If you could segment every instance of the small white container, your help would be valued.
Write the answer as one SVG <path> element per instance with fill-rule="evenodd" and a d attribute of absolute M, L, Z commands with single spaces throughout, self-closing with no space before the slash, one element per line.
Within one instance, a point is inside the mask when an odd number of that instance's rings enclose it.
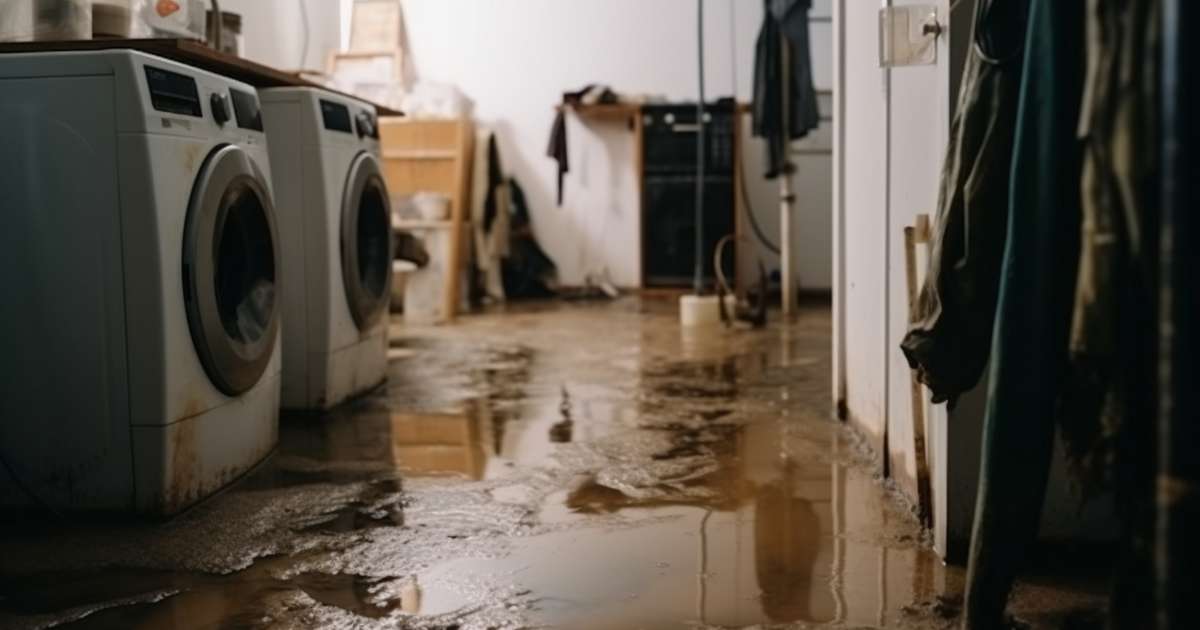
<path fill-rule="evenodd" d="M 428 221 L 444 221 L 449 217 L 450 205 L 450 200 L 448 196 L 440 193 L 422 192 L 413 196 L 413 205 L 421 217 Z"/>
<path fill-rule="evenodd" d="M 688 294 L 680 297 L 680 321 L 683 327 L 717 326 L 721 324 L 721 299 L 714 295 L 701 296 Z"/>

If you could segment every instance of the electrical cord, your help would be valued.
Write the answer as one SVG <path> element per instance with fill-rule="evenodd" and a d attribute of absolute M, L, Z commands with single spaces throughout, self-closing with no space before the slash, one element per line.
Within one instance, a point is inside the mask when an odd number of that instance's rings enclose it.
<path fill-rule="evenodd" d="M 306 0 L 298 0 L 299 7 L 302 23 L 302 37 L 301 57 L 297 69 L 302 72 L 306 69 L 305 67 L 308 55 L 310 42 L 310 28 Z"/>
<path fill-rule="evenodd" d="M 211 44 L 212 48 L 220 52 L 223 47 L 223 37 L 224 19 L 219 0 L 210 0 L 212 7 L 213 21 Z"/>
<path fill-rule="evenodd" d="M 771 241 L 759 223 L 751 203 L 746 182 L 747 181 L 744 164 L 744 158 L 739 157 L 737 160 L 739 186 L 739 191 L 749 223 L 756 237 L 763 246 L 769 251 L 777 255 L 781 253 L 778 245 Z"/>
<path fill-rule="evenodd" d="M 736 238 L 736 234 L 727 234 L 719 240 L 714 250 L 713 261 L 713 267 L 719 288 L 726 294 L 733 294 L 734 292 L 727 279 L 722 268 L 721 259 L 725 246 Z"/>

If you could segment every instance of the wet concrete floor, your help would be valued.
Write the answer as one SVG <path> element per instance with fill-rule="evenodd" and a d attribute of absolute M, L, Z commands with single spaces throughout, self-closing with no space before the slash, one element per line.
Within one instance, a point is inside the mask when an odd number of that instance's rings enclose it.
<path fill-rule="evenodd" d="M 682 332 L 674 319 L 674 302 L 626 298 L 613 303 L 582 305 L 549 303 L 466 318 L 454 327 L 393 327 L 388 386 L 324 416 L 284 416 L 277 454 L 233 488 L 166 523 L 47 521 L 7 523 L 0 532 L 0 628 L 630 628 L 860 627 L 953 628 L 964 572 L 941 564 L 908 508 L 872 475 L 871 457 L 853 435 L 829 418 L 830 328 L 828 308 L 808 308 L 794 324 L 757 331 Z M 1056 627 L 1100 605 L 1104 587 L 1095 578 L 1051 576 L 1022 582 L 1013 609 L 1035 627 Z"/>

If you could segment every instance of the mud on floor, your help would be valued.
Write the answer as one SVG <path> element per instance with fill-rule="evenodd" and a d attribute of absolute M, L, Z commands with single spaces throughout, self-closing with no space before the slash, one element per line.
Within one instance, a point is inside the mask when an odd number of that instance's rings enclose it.
<path fill-rule="evenodd" d="M 953 626 L 962 571 L 942 567 L 906 506 L 884 491 L 870 471 L 869 458 L 851 436 L 829 419 L 829 313 L 824 308 L 805 312 L 794 325 L 757 331 L 681 332 L 671 304 L 628 299 L 609 304 L 584 306 L 547 305 L 469 318 L 453 328 L 393 328 L 388 386 L 327 415 L 284 417 L 278 451 L 269 462 L 228 491 L 167 523 L 80 523 L 59 521 L 10 524 L 0 544 L 0 627 L 145 628 L 628 628 L 799 626 L 943 628 Z M 1049 622 L 1099 601 L 1099 590 L 1033 583 L 1017 593 L 1032 605 L 1029 618 Z"/>

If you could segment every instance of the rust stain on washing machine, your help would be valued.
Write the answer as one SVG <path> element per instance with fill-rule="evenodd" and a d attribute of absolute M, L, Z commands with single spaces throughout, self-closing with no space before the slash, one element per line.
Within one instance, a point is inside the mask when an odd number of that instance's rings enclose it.
<path fill-rule="evenodd" d="M 171 513 L 177 512 L 198 498 L 202 483 L 200 476 L 197 439 L 195 422 L 184 420 L 169 427 L 169 468 L 165 502 L 165 512 Z M 198 404 L 190 403 L 185 409 L 185 417 L 190 418 L 200 413 Z"/>
<path fill-rule="evenodd" d="M 182 153 L 184 167 L 186 171 L 190 173 L 195 171 L 198 167 L 200 162 L 205 156 L 202 147 L 192 144 L 184 146 Z"/>

